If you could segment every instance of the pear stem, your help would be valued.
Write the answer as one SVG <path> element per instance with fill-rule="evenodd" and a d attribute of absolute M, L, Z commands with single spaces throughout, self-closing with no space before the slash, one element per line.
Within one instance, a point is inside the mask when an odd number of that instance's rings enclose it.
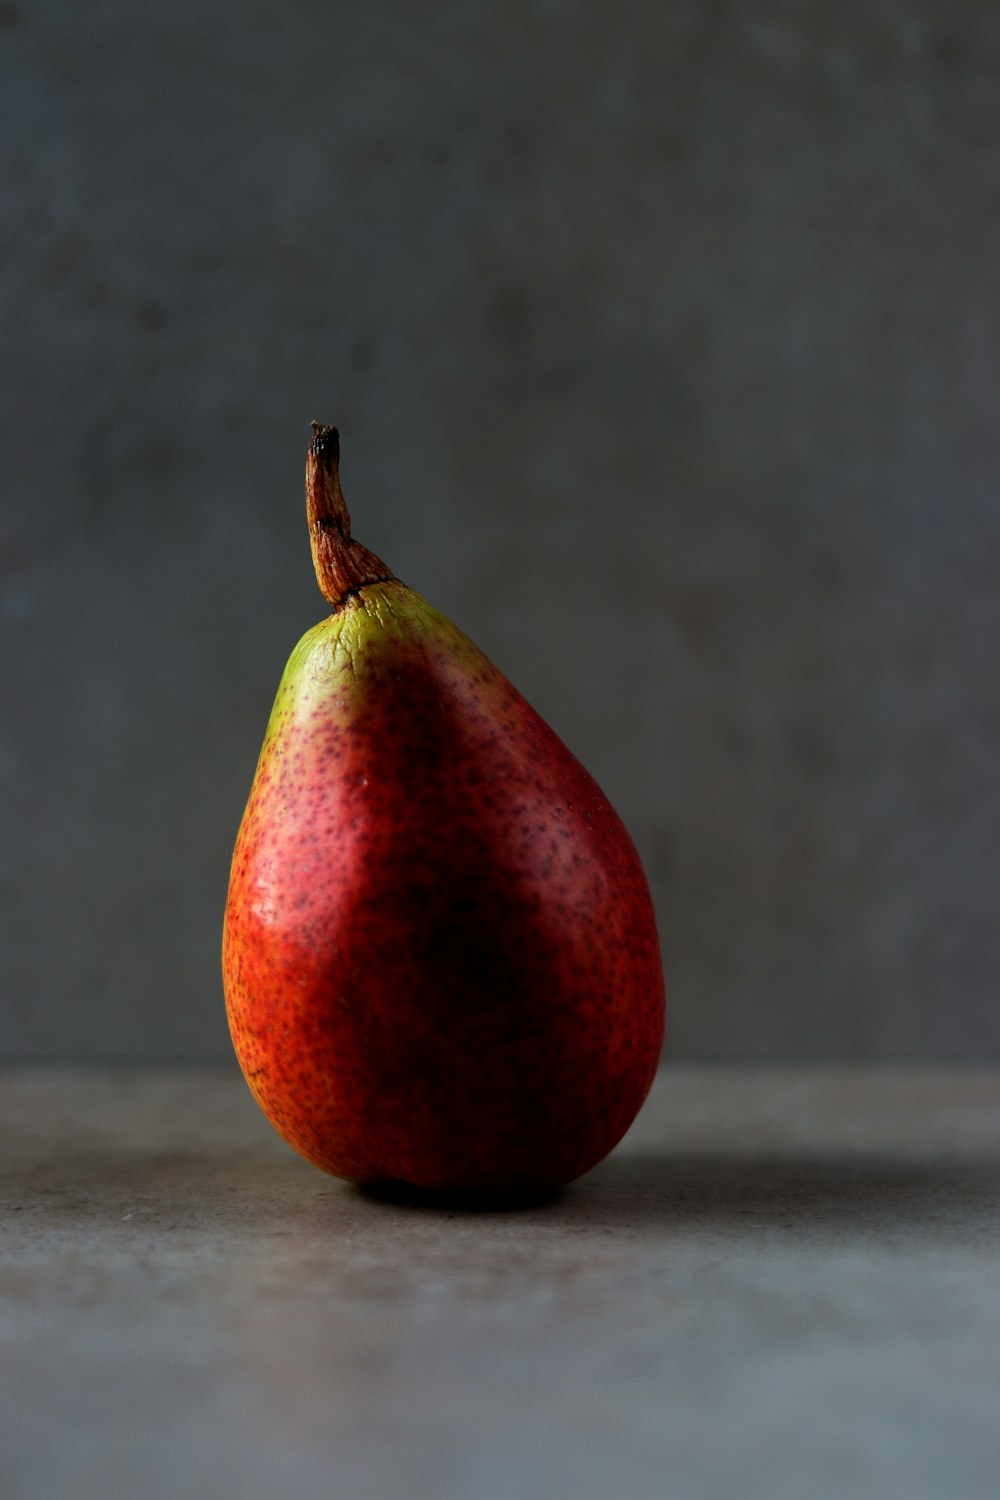
<path fill-rule="evenodd" d="M 306 467 L 306 500 L 312 557 L 320 590 L 334 609 L 340 608 L 349 597 L 368 584 L 393 580 L 394 575 L 379 558 L 351 537 L 349 515 L 339 479 L 339 435 L 336 428 L 313 422 Z"/>

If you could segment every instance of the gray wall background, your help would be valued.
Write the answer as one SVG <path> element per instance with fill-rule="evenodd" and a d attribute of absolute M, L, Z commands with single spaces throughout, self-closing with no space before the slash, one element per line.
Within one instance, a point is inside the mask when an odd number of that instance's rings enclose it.
<path fill-rule="evenodd" d="M 0 3 L 3 353 L 2 1008 L 1 1056 L 226 1056 L 217 944 L 231 845 L 284 657 L 324 609 L 311 577 L 300 489 L 308 420 L 337 421 L 356 533 L 481 643 L 591 768 L 621 810 L 645 859 L 662 922 L 673 1054 L 690 1057 L 994 1057 L 999 1054 L 1000 614 L 1000 11 L 990 3 L 528 3 L 524 0 L 387 3 L 5 0 Z"/>

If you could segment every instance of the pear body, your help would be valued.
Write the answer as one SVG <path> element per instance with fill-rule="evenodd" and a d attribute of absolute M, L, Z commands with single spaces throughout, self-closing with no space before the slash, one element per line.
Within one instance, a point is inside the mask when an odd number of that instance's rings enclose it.
<path fill-rule="evenodd" d="M 397 1180 L 432 1190 L 529 1191 L 553 1188 L 582 1174 L 604 1157 L 630 1125 L 653 1081 L 663 1034 L 663 981 L 653 909 L 639 858 L 621 821 L 591 777 L 513 686 L 472 642 L 412 590 L 392 579 L 363 586 L 301 640 L 283 675 L 236 845 L 224 927 L 224 978 L 231 1037 L 250 1088 L 275 1127 L 304 1157 L 337 1176 L 357 1181 Z"/>

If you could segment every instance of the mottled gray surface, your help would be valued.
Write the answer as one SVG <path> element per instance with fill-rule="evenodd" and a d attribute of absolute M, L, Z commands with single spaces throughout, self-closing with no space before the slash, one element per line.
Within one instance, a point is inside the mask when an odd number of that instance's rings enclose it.
<path fill-rule="evenodd" d="M 6 0 L 0 6 L 0 299 L 4 351 L 0 768 L 0 1056 L 221 1056 L 226 1048 L 216 950 L 229 851 L 282 662 L 323 607 L 311 580 L 299 494 L 307 420 L 337 420 L 344 434 L 346 486 L 360 536 L 482 643 L 593 770 L 634 830 L 662 918 L 677 1055 L 1000 1056 L 1000 781 L 1000 571 L 1000 16 L 992 3 L 614 4 L 472 0 L 380 3 Z"/>
<path fill-rule="evenodd" d="M 994 1500 L 1000 1488 L 1000 1192 L 1000 1073 L 711 1069 L 665 1070 L 635 1130 L 605 1164 L 550 1204 L 489 1213 L 374 1198 L 316 1172 L 277 1141 L 234 1072 L 48 1071 L 0 1076 L 0 1384 L 0 1486 L 6 1500 L 176 1500 L 176 1496 L 375 1500 L 733 1500 Z"/>

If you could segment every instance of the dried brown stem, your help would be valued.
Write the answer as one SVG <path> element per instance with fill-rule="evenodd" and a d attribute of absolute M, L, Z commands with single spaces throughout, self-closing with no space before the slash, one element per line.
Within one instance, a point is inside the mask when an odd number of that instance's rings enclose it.
<path fill-rule="evenodd" d="M 339 435 L 336 428 L 314 422 L 312 439 L 309 446 L 306 469 L 307 514 L 312 554 L 318 584 L 325 598 L 337 609 L 347 597 L 368 584 L 393 580 L 394 575 L 379 558 L 351 537 L 349 514 L 340 484 L 339 471 Z"/>

